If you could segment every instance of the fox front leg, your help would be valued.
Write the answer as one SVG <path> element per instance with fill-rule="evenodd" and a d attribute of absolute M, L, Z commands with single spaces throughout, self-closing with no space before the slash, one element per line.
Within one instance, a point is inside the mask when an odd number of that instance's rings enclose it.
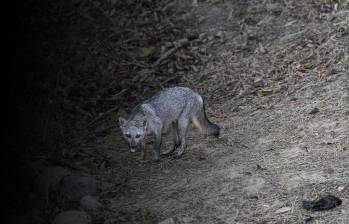
<path fill-rule="evenodd" d="M 162 130 L 159 128 L 155 133 L 155 143 L 154 147 L 155 155 L 155 160 L 158 161 L 160 160 L 160 151 L 162 140 Z"/>
<path fill-rule="evenodd" d="M 143 161 L 146 159 L 146 151 L 145 142 L 143 141 L 140 146 L 141 150 L 141 157 Z"/>

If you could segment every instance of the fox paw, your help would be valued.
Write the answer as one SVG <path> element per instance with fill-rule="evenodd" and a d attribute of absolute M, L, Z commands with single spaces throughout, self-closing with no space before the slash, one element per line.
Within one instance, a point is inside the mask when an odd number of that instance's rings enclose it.
<path fill-rule="evenodd" d="M 173 159 L 180 159 L 182 156 L 182 154 L 176 153 L 174 154 L 172 154 L 171 157 Z"/>
<path fill-rule="evenodd" d="M 172 148 L 170 149 L 165 152 L 160 155 L 162 156 L 172 156 L 175 151 L 176 148 Z"/>

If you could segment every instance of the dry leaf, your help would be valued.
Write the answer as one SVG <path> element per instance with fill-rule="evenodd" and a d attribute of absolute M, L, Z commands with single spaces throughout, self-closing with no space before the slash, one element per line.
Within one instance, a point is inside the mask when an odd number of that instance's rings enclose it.
<path fill-rule="evenodd" d="M 303 73 L 306 73 L 307 71 L 310 67 L 308 64 L 302 64 L 300 63 L 296 65 L 296 70 Z"/>
<path fill-rule="evenodd" d="M 140 47 L 139 49 L 138 47 L 136 54 L 140 57 L 147 57 L 153 54 L 154 53 L 156 48 L 154 47 Z"/>

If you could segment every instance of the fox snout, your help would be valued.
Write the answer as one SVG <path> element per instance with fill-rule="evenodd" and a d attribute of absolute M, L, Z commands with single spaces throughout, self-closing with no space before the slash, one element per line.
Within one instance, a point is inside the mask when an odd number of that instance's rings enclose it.
<path fill-rule="evenodd" d="M 129 143 L 130 151 L 132 152 L 136 152 L 138 148 L 138 142 L 137 142 L 133 140 L 132 139 Z"/>
<path fill-rule="evenodd" d="M 130 143 L 129 144 L 131 148 L 136 148 L 138 146 L 137 142 L 132 139 Z"/>

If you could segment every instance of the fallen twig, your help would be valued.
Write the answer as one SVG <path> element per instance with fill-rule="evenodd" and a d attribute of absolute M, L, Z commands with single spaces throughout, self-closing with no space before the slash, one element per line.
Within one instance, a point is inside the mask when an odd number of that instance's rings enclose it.
<path fill-rule="evenodd" d="M 153 67 L 154 68 L 160 65 L 162 61 L 166 59 L 174 53 L 181 48 L 186 46 L 190 44 L 189 43 L 188 39 L 182 39 L 174 44 L 175 46 L 167 51 L 162 55 L 154 62 Z"/>
<path fill-rule="evenodd" d="M 108 115 L 118 110 L 120 105 L 118 105 L 110 109 L 105 112 L 99 114 L 95 119 L 91 121 L 88 125 L 89 126 L 93 124 L 97 121 L 106 116 L 107 115 Z"/>

